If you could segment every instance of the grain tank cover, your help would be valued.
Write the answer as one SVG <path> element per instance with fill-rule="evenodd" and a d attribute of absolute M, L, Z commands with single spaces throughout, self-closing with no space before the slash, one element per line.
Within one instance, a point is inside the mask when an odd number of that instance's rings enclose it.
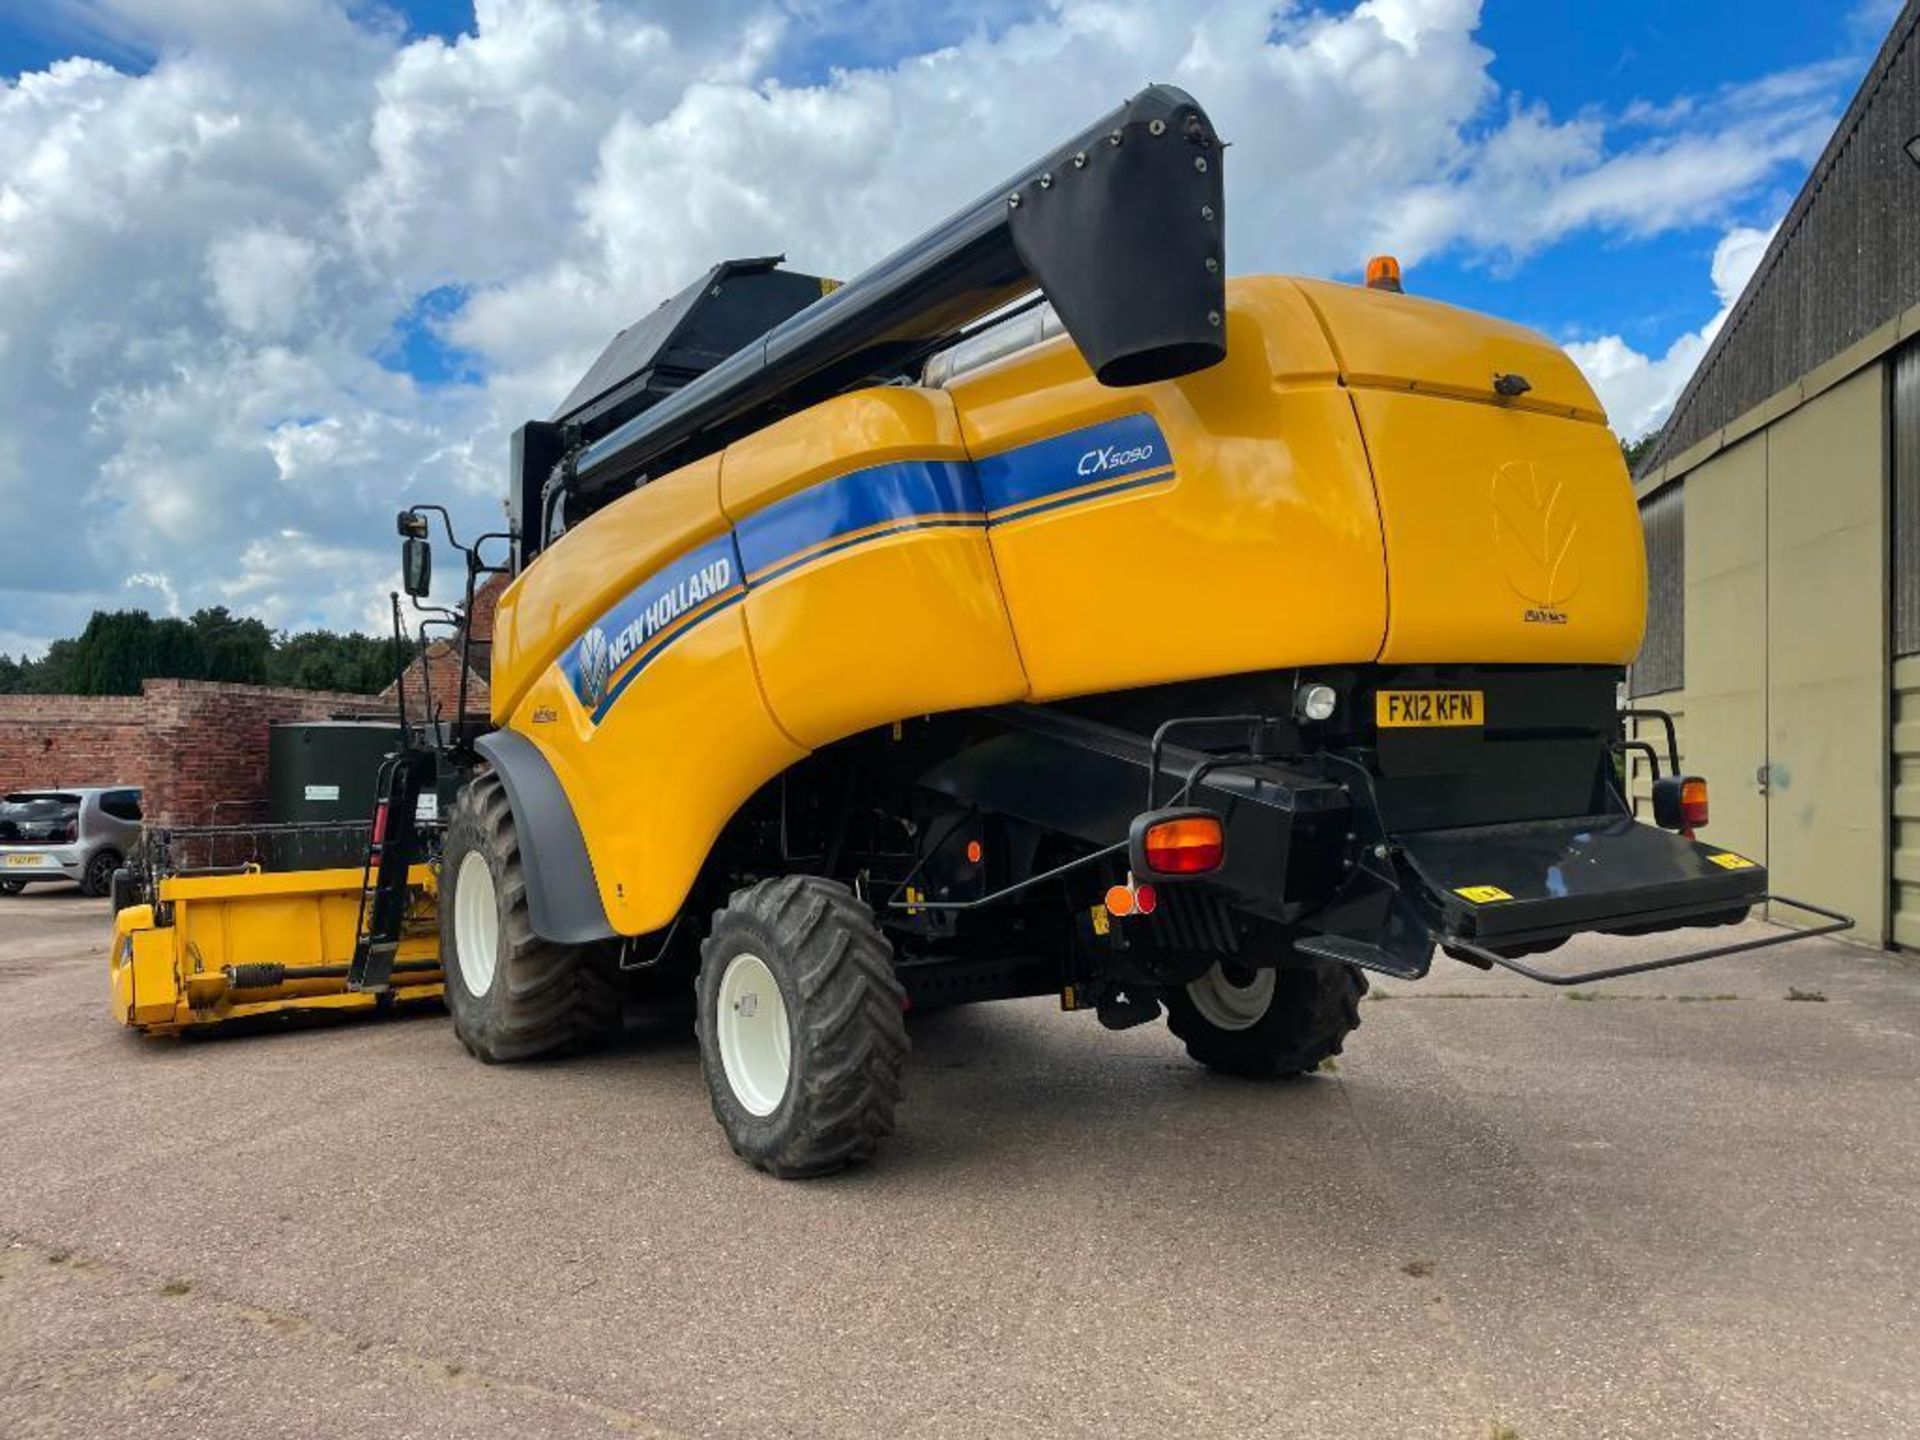
<path fill-rule="evenodd" d="M 723 360 L 817 300 L 833 286 L 818 276 L 779 269 L 783 256 L 725 260 L 643 318 L 619 332 L 556 410 L 552 421 L 577 425 L 583 439 L 595 438 Z"/>
<path fill-rule="evenodd" d="M 509 511 L 514 538 L 513 567 L 516 572 L 538 552 L 546 528 L 543 512 L 548 485 L 570 450 L 597 440 L 646 411 L 823 297 L 835 284 L 814 275 L 778 269 L 784 257 L 776 255 L 721 261 L 696 281 L 617 334 L 548 420 L 526 422 L 512 436 L 509 483 Z"/>

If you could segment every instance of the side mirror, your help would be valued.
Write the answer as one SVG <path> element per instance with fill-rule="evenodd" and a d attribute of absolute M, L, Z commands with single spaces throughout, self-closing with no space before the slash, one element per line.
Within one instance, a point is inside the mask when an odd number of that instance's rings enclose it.
<path fill-rule="evenodd" d="M 431 545 L 425 538 L 410 536 L 403 541 L 402 556 L 403 587 L 408 595 L 417 599 L 427 597 L 431 587 Z"/>

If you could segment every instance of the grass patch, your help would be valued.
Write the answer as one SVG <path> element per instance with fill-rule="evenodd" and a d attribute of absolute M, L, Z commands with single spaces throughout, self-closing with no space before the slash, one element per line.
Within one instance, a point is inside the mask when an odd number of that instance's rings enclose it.
<path fill-rule="evenodd" d="M 1490 1422 L 1487 1431 L 1487 1440 L 1521 1440 L 1519 1433 L 1515 1428 L 1503 1422 Z"/>
<path fill-rule="evenodd" d="M 1818 990 L 1803 990 L 1791 986 L 1786 996 L 1787 1001 L 1794 1002 L 1806 1002 L 1825 1003 L 1828 997 L 1822 992 Z"/>
<path fill-rule="evenodd" d="M 190 1282 L 179 1279 L 172 1279 L 162 1283 L 158 1288 L 159 1293 L 163 1296 L 175 1298 L 187 1295 L 192 1289 Z"/>
<path fill-rule="evenodd" d="M 1413 1278 L 1425 1278 L 1431 1275 L 1434 1269 L 1434 1262 L 1427 1259 L 1415 1259 L 1404 1263 L 1400 1268 L 1403 1274 Z"/>

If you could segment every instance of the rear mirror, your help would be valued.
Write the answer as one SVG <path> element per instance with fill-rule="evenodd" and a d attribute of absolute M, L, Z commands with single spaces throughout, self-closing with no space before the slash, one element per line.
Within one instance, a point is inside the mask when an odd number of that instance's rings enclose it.
<path fill-rule="evenodd" d="M 431 589 L 431 546 L 426 539 L 410 536 L 403 541 L 402 554 L 403 587 L 408 595 L 415 598 L 425 598 Z"/>

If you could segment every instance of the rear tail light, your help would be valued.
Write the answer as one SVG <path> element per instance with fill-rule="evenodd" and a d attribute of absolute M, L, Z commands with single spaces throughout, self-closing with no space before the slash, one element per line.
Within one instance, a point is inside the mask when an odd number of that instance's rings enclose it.
<path fill-rule="evenodd" d="M 1150 812 L 1134 819 L 1130 835 L 1130 855 L 1133 869 L 1141 875 L 1161 877 L 1189 877 L 1210 873 L 1220 868 L 1225 856 L 1224 828 L 1219 816 L 1205 809 L 1191 808 Z"/>
<path fill-rule="evenodd" d="M 1655 824 L 1671 830 L 1689 832 L 1705 826 L 1709 817 L 1708 784 L 1702 777 L 1669 775 L 1655 780 L 1652 793 Z"/>
<path fill-rule="evenodd" d="M 1680 813 L 1683 827 L 1689 829 L 1702 828 L 1708 823 L 1709 813 L 1708 788 L 1706 781 L 1698 777 L 1688 777 L 1681 782 Z"/>
<path fill-rule="evenodd" d="M 79 836 L 79 828 L 77 819 L 69 822 L 62 838 L 65 843 L 77 843 Z"/>

